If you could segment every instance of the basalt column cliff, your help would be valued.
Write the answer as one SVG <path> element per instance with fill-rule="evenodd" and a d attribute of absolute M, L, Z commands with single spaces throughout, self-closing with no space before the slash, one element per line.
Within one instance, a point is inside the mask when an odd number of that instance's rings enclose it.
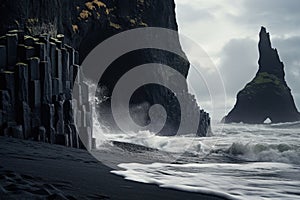
<path fill-rule="evenodd" d="M 72 63 L 68 63 L 69 75 L 76 75 L 76 72 L 70 73 L 70 67 L 80 65 L 91 50 L 104 40 L 116 34 L 126 30 L 143 27 L 159 27 L 177 30 L 174 0 L 85 0 L 35 0 L 31 1 L 25 0 L 3 0 L 0 6 L 0 35 L 3 35 L 3 56 L 6 60 L 0 70 L 5 76 L 14 70 L 23 69 L 30 65 L 29 61 L 33 57 L 40 57 L 34 44 L 46 45 L 45 55 L 51 55 L 49 46 L 58 47 L 54 50 L 68 53 Z M 121 57 L 112 64 L 105 73 L 103 77 L 91 77 L 99 80 L 99 88 L 105 88 L 105 92 L 101 91 L 97 94 L 99 99 L 106 99 L 97 106 L 100 121 L 110 127 L 114 126 L 109 110 L 110 102 L 109 98 L 117 81 L 128 71 L 138 65 L 146 63 L 158 63 L 165 64 L 180 72 L 183 76 L 187 77 L 190 66 L 189 62 L 171 53 L 153 49 L 143 50 L 130 53 Z M 149 119 L 147 113 L 150 106 L 158 103 L 164 106 L 168 114 L 167 123 L 161 134 L 166 135 L 174 135 L 180 123 L 180 107 L 175 95 L 184 95 L 185 105 L 190 111 L 189 119 L 200 112 L 200 122 L 195 122 L 199 126 L 197 136 L 205 136 L 210 129 L 210 119 L 208 114 L 199 108 L 193 96 L 189 94 L 187 88 L 180 94 L 174 94 L 166 88 L 155 85 L 149 85 L 139 89 L 131 100 L 131 104 L 136 108 L 142 104 L 147 106 L 138 111 L 145 120 L 137 123 L 147 124 Z M 46 120 L 48 124 L 41 124 L 37 130 L 43 131 L 44 126 L 50 127 L 47 133 L 54 132 L 59 135 L 63 127 L 58 121 L 65 121 L 65 125 L 69 123 L 64 115 L 70 114 L 67 109 L 72 109 L 72 105 L 66 106 L 63 113 L 57 110 L 62 108 L 58 105 L 70 100 L 70 91 L 66 92 L 60 89 L 59 81 L 57 86 L 53 80 L 51 87 L 52 92 L 58 88 L 58 93 L 51 97 L 49 104 L 53 119 Z M 1 122 L 1 129 L 9 128 L 16 131 L 18 135 L 26 136 L 26 126 L 32 128 L 34 122 L 32 117 L 27 121 L 17 119 L 12 115 Z M 29 105 L 33 97 L 29 96 L 27 102 L 10 95 L 6 88 L 2 88 L 3 98 L 6 104 L 13 104 L 16 100 L 20 101 L 19 105 L 32 116 L 32 112 L 36 110 L 35 105 Z M 13 54 L 17 56 L 14 63 L 7 64 L 9 57 L 12 53 L 9 49 L 7 39 L 18 37 L 14 44 L 20 46 Z M 77 115 L 73 120 L 77 117 L 88 120 L 82 113 L 90 111 L 90 105 L 86 102 L 86 107 L 80 108 Z M 175 48 L 181 49 L 179 41 L 165 41 Z M 11 82 L 16 87 L 20 77 L 14 76 Z M 86 84 L 76 83 L 80 90 L 86 91 Z M 78 56 L 75 61 L 71 56 L 78 51 Z M 30 43 L 24 43 L 23 39 L 28 39 L 31 35 Z M 67 81 L 74 83 L 73 78 L 67 76 Z M 26 54 L 28 49 L 32 49 L 32 56 Z M 88 121 L 82 123 L 82 127 L 88 127 Z M 27 81 L 30 87 L 29 81 L 38 81 L 29 77 Z M 36 134 L 27 139 L 37 138 Z M 53 71 L 54 79 L 59 79 Z M 63 130 L 77 132 L 68 128 Z M 48 142 L 53 139 L 47 138 Z M 36 100 L 41 98 L 35 96 Z M 63 37 L 63 44 L 60 43 Z M 166 81 L 170 80 L 166 76 Z"/>
<path fill-rule="evenodd" d="M 280 60 L 277 50 L 272 48 L 269 34 L 263 26 L 260 32 L 259 51 L 260 55 L 259 62 L 259 69 L 254 79 L 249 83 L 246 86 L 243 90 L 238 93 L 236 104 L 233 109 L 223 120 L 226 123 L 231 123 L 233 122 L 238 123 L 240 122 L 254 124 L 264 123 L 265 120 L 269 118 L 273 123 L 299 121 L 299 114 L 295 105 L 291 90 L 288 86 L 285 80 L 284 64 Z"/>

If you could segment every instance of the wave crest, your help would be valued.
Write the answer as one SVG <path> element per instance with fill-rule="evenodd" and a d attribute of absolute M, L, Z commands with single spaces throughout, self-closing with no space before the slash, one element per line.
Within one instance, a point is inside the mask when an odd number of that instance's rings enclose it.
<path fill-rule="evenodd" d="M 300 148 L 299 146 L 291 145 L 283 143 L 279 144 L 251 144 L 233 143 L 230 147 L 226 152 L 228 154 L 235 157 L 248 161 L 272 162 L 279 162 L 296 164 L 300 164 Z"/>

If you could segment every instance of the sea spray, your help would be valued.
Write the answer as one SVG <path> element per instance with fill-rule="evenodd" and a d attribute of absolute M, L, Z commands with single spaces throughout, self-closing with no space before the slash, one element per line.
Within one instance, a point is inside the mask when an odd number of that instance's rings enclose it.
<path fill-rule="evenodd" d="M 300 148 L 299 146 L 291 145 L 285 143 L 277 144 L 263 144 L 265 143 L 257 144 L 251 144 L 233 143 L 230 147 L 226 152 L 230 155 L 235 156 L 246 161 L 253 161 L 274 162 L 278 162 L 289 163 L 300 164 Z"/>
<path fill-rule="evenodd" d="M 93 114 L 92 113 L 93 122 L 93 126 L 94 136 L 96 139 L 96 144 L 97 148 L 102 145 L 106 144 L 107 142 L 107 138 L 106 140 L 104 132 L 108 133 L 110 131 L 104 125 L 99 122 L 96 109 L 96 104 L 99 100 L 94 96 L 90 94 L 95 94 L 95 91 L 98 89 L 97 84 L 96 84 L 89 80 L 88 81 L 87 79 L 86 84 L 88 84 L 90 93 L 89 96 L 89 100 L 92 106 Z"/>
<path fill-rule="evenodd" d="M 156 162 L 155 160 L 150 164 L 140 164 L 144 162 L 123 163 L 119 165 L 119 169 L 112 171 L 112 173 L 125 177 L 126 179 L 145 183 L 157 184 L 161 187 L 177 189 L 187 191 L 214 194 L 230 199 L 255 200 L 263 199 L 278 200 L 284 199 L 289 200 L 293 200 L 299 197 L 300 173 L 300 137 L 299 139 L 300 129 L 295 126 L 295 122 L 277 125 L 258 125 L 236 124 L 217 125 L 213 126 L 214 136 L 205 138 L 193 138 L 193 136 L 177 137 L 167 138 L 161 137 L 145 132 L 137 135 L 140 137 L 119 136 L 119 140 L 157 148 L 161 150 L 176 153 L 184 151 L 190 152 L 189 154 L 181 153 L 181 157 L 176 164 L 170 163 Z M 149 157 L 154 157 L 159 151 L 147 152 L 145 159 Z M 140 153 L 141 158 L 145 154 L 145 153 Z M 189 144 L 189 148 L 184 147 Z"/>

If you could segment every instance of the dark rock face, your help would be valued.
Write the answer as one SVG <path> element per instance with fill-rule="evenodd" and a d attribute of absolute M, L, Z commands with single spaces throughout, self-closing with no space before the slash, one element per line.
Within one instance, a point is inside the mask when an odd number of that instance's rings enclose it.
<path fill-rule="evenodd" d="M 134 1 L 130 0 L 76 0 L 72 1 L 66 0 L 37 0 L 31 1 L 23 0 L 17 1 L 3 0 L 0 7 L 0 17 L 1 21 L 0 28 L 0 35 L 6 34 L 9 30 L 16 29 L 20 29 L 25 30 L 25 33 L 31 35 L 38 35 L 42 33 L 47 33 L 54 37 L 60 33 L 64 33 L 64 41 L 74 48 L 79 50 L 81 62 L 91 50 L 101 42 L 107 38 L 117 33 L 130 29 L 140 27 L 145 27 L 149 26 L 156 27 L 168 28 L 173 30 L 177 30 L 177 26 L 175 14 L 175 5 L 174 0 L 167 0 L 163 1 L 153 0 L 138 0 Z M 188 69 L 188 65 L 182 67 L 187 75 Z M 12 37 L 10 39 L 12 43 L 16 40 Z M 30 43 L 30 38 L 25 41 Z M 12 60 L 16 55 L 12 55 Z"/>
<path fill-rule="evenodd" d="M 37 44 L 39 59 L 43 59 L 45 50 L 50 52 L 52 61 L 51 64 L 58 67 L 52 69 L 52 76 L 55 75 L 59 78 L 61 77 L 65 84 L 60 88 L 59 79 L 46 80 L 47 85 L 41 83 L 40 88 L 49 87 L 50 82 L 53 86 L 51 91 L 46 89 L 47 94 L 56 94 L 60 91 L 66 92 L 67 83 L 64 75 L 69 74 L 72 81 L 72 75 L 76 73 L 77 68 L 73 65 L 67 71 L 59 66 L 65 63 L 67 56 L 71 60 L 78 59 L 74 62 L 80 64 L 92 49 L 106 39 L 120 32 L 131 29 L 141 27 L 159 27 L 177 30 L 174 0 L 100 0 L 37 0 L 31 1 L 23 0 L 17 1 L 3 0 L 0 10 L 0 33 L 4 34 L 11 29 L 20 29 L 25 30 L 25 33 L 32 36 L 47 33 L 54 37 L 58 37 L 61 42 L 56 43 L 59 50 L 56 50 L 51 43 L 45 47 L 41 44 Z M 148 49 L 128 54 L 114 62 L 109 68 L 102 79 L 99 82 L 99 77 L 93 77 L 93 74 L 85 74 L 89 77 L 94 78 L 102 86 L 106 88 L 107 96 L 110 96 L 117 81 L 127 72 L 135 66 L 147 63 L 159 63 L 168 65 L 180 72 L 183 76 L 187 77 L 190 64 L 188 61 L 177 56 L 164 51 Z M 180 119 L 180 108 L 174 99 L 174 95 L 166 88 L 154 86 L 141 88 L 132 99 L 132 105 L 139 105 L 146 102 L 150 105 L 159 103 L 165 106 L 168 114 L 167 127 L 161 134 L 166 135 L 171 135 L 176 133 Z M 210 129 L 210 118 L 208 113 L 201 111 L 201 118 L 197 135 L 201 136 L 205 136 Z M 192 117 L 195 109 L 195 98 L 187 93 L 187 85 L 185 90 L 182 95 L 186 95 L 186 106 L 190 107 Z M 68 44 L 79 52 L 79 56 L 75 56 L 76 52 L 72 53 L 66 54 L 64 44 Z M 110 105 L 109 100 L 98 107 L 100 113 L 106 112 Z M 114 122 L 110 121 L 111 117 L 106 118 L 100 115 L 100 119 L 102 123 L 106 123 L 113 127 Z M 31 46 L 34 42 L 34 38 L 26 37 L 24 42 L 25 46 Z M 165 41 L 177 47 L 181 49 L 179 40 L 174 41 Z M 10 37 L 11 48 L 15 48 L 15 38 Z M 13 62 L 16 56 L 11 54 L 9 62 Z M 147 119 L 148 109 L 141 115 Z M 48 95 L 44 97 L 44 101 L 49 101 Z M 28 48 L 25 57 L 31 53 Z M 98 92 L 98 98 L 104 97 Z M 53 64 L 53 60 L 58 60 L 59 62 Z M 55 71 L 55 69 L 63 69 L 63 71 Z M 74 86 L 75 90 L 79 86 L 75 84 Z M 0 60 L 0 65 L 5 61 Z M 0 53 L 3 51 L 0 45 Z M 57 35 L 62 32 L 64 35 Z M 197 106 L 197 110 L 201 109 Z"/>
<path fill-rule="evenodd" d="M 73 76 L 81 76 L 81 68 L 78 67 L 76 73 L 70 76 L 69 69 L 79 66 L 75 62 L 74 56 L 76 51 L 72 48 L 61 44 L 61 41 L 48 35 L 41 35 L 34 37 L 29 36 L 20 31 L 14 30 L 2 37 L 2 45 L 0 49 L 6 49 L 6 52 L 0 55 L 3 64 L 0 68 L 0 135 L 23 139 L 34 140 L 78 148 L 91 148 L 92 134 L 91 123 L 87 122 L 88 118 L 92 115 L 90 110 L 87 111 L 86 107 L 90 108 L 89 102 L 85 101 L 78 105 L 76 103 L 72 104 L 72 94 Z M 85 143 L 90 145 L 85 147 L 78 141 L 78 128 L 73 117 L 74 112 L 80 113 L 86 117 L 77 119 L 82 125 L 80 129 L 86 136 L 90 141 Z M 77 83 L 84 94 L 88 94 L 88 87 L 83 87 L 84 83 L 81 81 Z M 52 52 L 63 52 L 63 56 L 56 56 L 56 53 L 52 54 Z M 51 52 L 50 46 L 54 47 Z M 85 119 L 85 123 L 80 121 Z M 28 49 L 31 49 L 28 55 Z M 61 73 L 52 73 L 54 72 L 63 72 Z"/>
<path fill-rule="evenodd" d="M 295 105 L 291 90 L 288 86 L 285 80 L 284 64 L 280 60 L 277 50 L 272 48 L 269 34 L 263 26 L 260 32 L 259 51 L 260 55 L 259 62 L 259 69 L 254 79 L 249 83 L 246 86 L 243 90 L 238 93 L 236 104 L 233 109 L 223 120 L 225 123 L 240 122 L 254 124 L 258 124 L 262 123 L 269 118 L 273 123 L 286 122 L 291 122 L 300 120 L 300 116 Z"/>

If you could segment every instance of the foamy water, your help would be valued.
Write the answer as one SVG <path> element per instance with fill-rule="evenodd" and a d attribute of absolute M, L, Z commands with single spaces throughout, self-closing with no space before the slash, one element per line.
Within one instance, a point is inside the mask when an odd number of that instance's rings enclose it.
<path fill-rule="evenodd" d="M 152 164 L 128 163 L 120 163 L 119 166 L 122 170 L 112 171 L 112 173 L 122 176 L 130 180 L 146 183 L 153 183 L 163 187 L 173 188 L 181 190 L 221 195 L 227 198 L 236 199 L 300 199 L 300 123 L 290 123 L 271 125 L 246 125 L 242 124 L 224 125 L 215 125 L 213 128 L 214 136 L 205 138 L 196 138 L 192 136 L 168 137 L 157 136 L 148 132 L 144 132 L 127 134 L 101 134 L 102 141 L 116 141 L 136 144 L 156 149 L 174 154 L 177 160 L 173 160 L 172 164 L 168 163 L 153 162 Z"/>

